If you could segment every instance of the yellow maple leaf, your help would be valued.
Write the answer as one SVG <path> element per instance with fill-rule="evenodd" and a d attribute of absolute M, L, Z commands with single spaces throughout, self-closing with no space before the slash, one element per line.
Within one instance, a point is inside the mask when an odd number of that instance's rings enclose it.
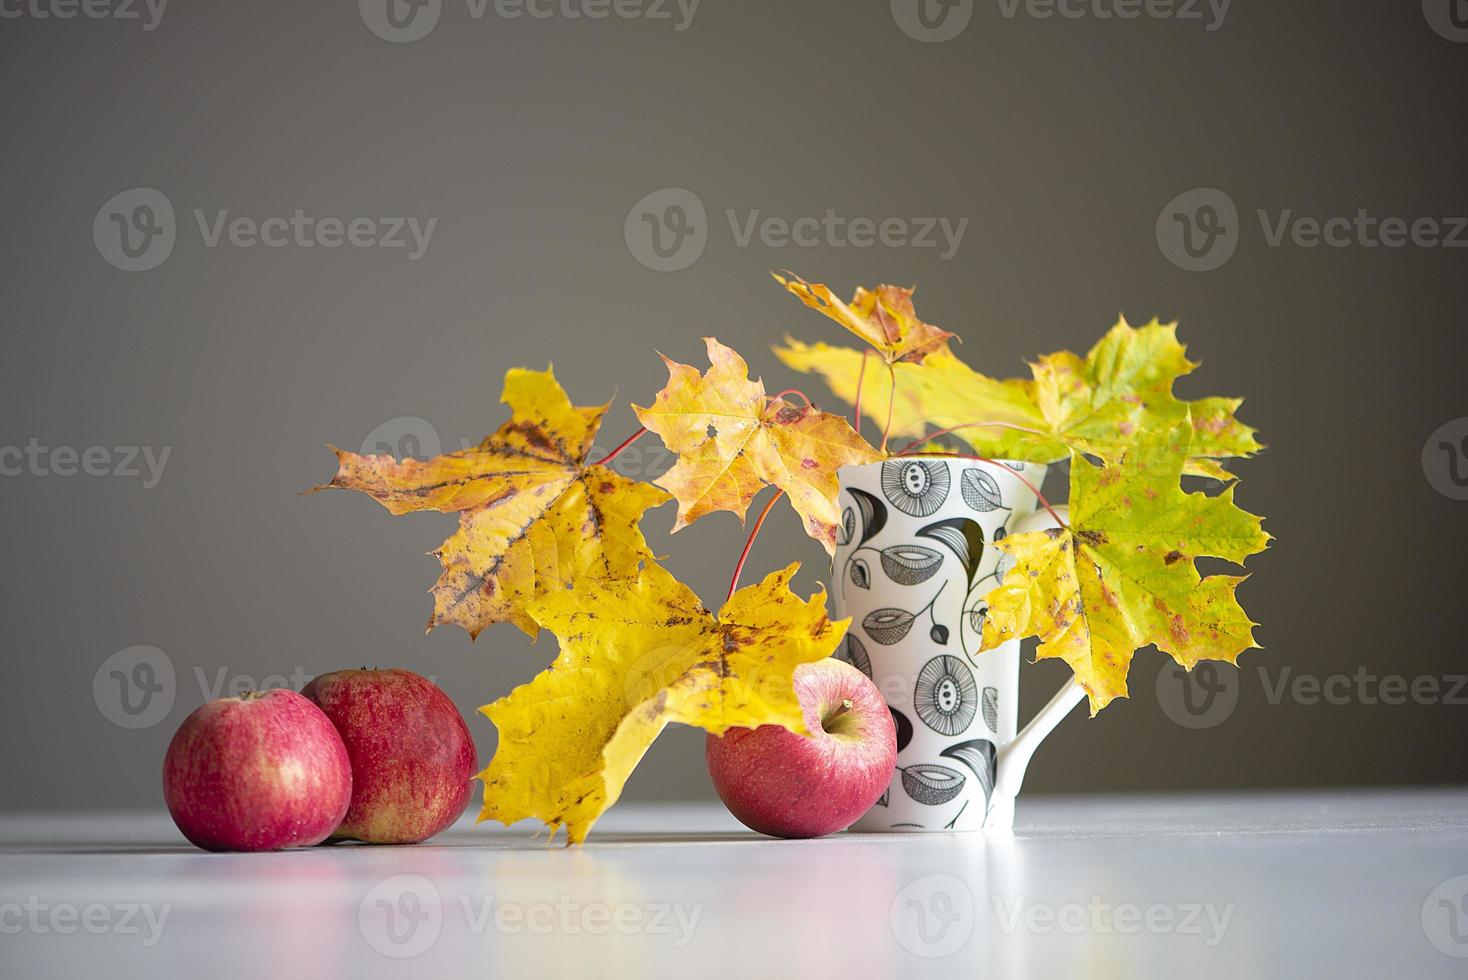
<path fill-rule="evenodd" d="M 1073 450 L 1114 462 L 1143 430 L 1164 430 L 1190 418 L 1195 431 L 1187 474 L 1232 480 L 1218 460 L 1252 455 L 1261 449 L 1253 430 L 1234 417 L 1242 399 L 1206 398 L 1190 402 L 1174 397 L 1173 382 L 1197 368 L 1176 338 L 1176 324 L 1154 321 L 1134 329 L 1122 318 L 1083 358 L 1067 351 L 1042 356 L 1031 367 L 1032 379 L 997 380 L 976 372 L 950 351 L 939 351 L 918 364 L 896 363 L 891 373 L 880 370 L 862 372 L 860 351 L 789 340 L 775 352 L 792 369 L 822 375 L 836 396 L 853 403 L 861 377 L 863 414 L 884 426 L 894 377 L 897 395 L 892 404 L 892 433 L 919 439 L 927 431 L 956 427 L 954 434 L 983 456 L 1047 463 L 1067 458 Z"/>
<path fill-rule="evenodd" d="M 791 681 L 796 667 L 832 654 L 850 622 L 828 620 L 822 591 L 803 601 L 788 588 L 798 565 L 793 565 L 735 593 L 714 618 L 690 590 L 657 565 L 646 566 L 635 579 L 552 590 L 529 604 L 531 614 L 560 640 L 560 652 L 548 670 L 482 710 L 496 725 L 500 738 L 495 756 L 479 776 L 484 784 L 484 803 L 479 819 L 511 823 L 534 816 L 555 832 L 564 825 L 570 843 L 581 843 L 604 811 L 616 802 L 628 777 L 666 724 L 677 721 L 720 735 L 729 728 L 773 724 L 809 734 Z"/>
<path fill-rule="evenodd" d="M 920 364 L 930 354 L 947 350 L 947 341 L 956 335 L 918 319 L 912 299 L 914 289 L 881 284 L 874 290 L 858 287 L 850 304 L 844 303 L 824 284 L 810 283 L 791 273 L 772 273 L 774 279 L 808 306 L 821 312 L 870 344 L 887 364 L 902 362 Z"/>
<path fill-rule="evenodd" d="M 1117 462 L 1096 466 L 1077 454 L 1072 460 L 1068 527 L 1010 536 L 995 544 L 1015 561 L 999 586 L 987 594 L 988 611 L 983 627 L 983 650 L 1027 635 L 1040 637 L 1037 657 L 1065 659 L 1088 694 L 1093 715 L 1116 697 L 1127 696 L 1126 678 L 1134 651 L 1151 643 L 1189 670 L 1202 659 L 1234 662 L 1241 651 L 1255 647 L 1251 623 L 1234 594 L 1243 577 L 1223 574 L 1200 577 L 1193 560 L 1207 555 L 1238 563 L 1267 547 L 1271 537 L 1261 529 L 1261 519 L 1235 506 L 1233 485 L 1216 496 L 1182 492 L 1178 482 L 1193 453 L 1194 426 L 1187 419 L 1168 431 L 1142 434 Z"/>
<path fill-rule="evenodd" d="M 638 563 L 654 559 L 638 526 L 643 512 L 668 500 L 665 492 L 586 461 L 607 406 L 574 407 L 550 371 L 510 370 L 501 399 L 511 407 L 512 418 L 475 448 L 444 454 L 425 461 L 335 450 L 339 470 L 329 484 L 313 489 L 349 489 L 369 494 L 395 515 L 430 510 L 459 514 L 459 529 L 434 553 L 444 569 L 432 592 L 436 603 L 428 627 L 451 623 L 464 627 L 474 638 L 490 624 L 509 621 L 534 637 L 539 629 L 525 607 L 531 600 L 572 581 L 614 579 L 635 574 Z"/>
<path fill-rule="evenodd" d="M 795 371 L 819 374 L 837 397 L 854 405 L 860 382 L 863 416 L 872 420 L 879 429 L 886 425 L 890 403 L 892 436 L 921 439 L 926 432 L 978 422 L 991 423 L 981 428 L 961 429 L 955 434 L 981 448 L 975 450 L 991 457 L 1045 462 L 1046 447 L 1031 449 L 1026 429 L 1039 431 L 1046 423 L 1033 397 L 1031 380 L 997 380 L 975 371 L 947 349 L 931 354 L 920 364 L 899 361 L 888 368 L 874 364 L 863 370 L 863 353 L 856 349 L 832 346 L 822 342 L 807 344 L 787 337 L 783 346 L 773 348 L 780 360 Z"/>
<path fill-rule="evenodd" d="M 749 379 L 747 365 L 737 353 L 712 338 L 705 338 L 711 367 L 706 373 L 664 357 L 670 379 L 649 407 L 632 406 L 643 425 L 660 436 L 679 461 L 656 481 L 679 501 L 675 531 L 711 512 L 727 510 L 744 519 L 754 496 L 766 485 L 775 485 L 788 496 L 809 535 L 833 552 L 839 513 L 835 502 L 838 491 L 836 470 L 843 465 L 876 461 L 880 456 L 853 430 L 844 418 L 767 396 L 762 381 Z"/>

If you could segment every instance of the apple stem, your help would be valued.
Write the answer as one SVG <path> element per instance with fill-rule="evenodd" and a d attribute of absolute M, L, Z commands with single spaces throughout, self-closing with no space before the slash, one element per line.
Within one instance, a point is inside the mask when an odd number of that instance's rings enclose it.
<path fill-rule="evenodd" d="M 636 441 L 649 431 L 645 426 L 640 428 L 623 442 L 612 450 L 605 456 L 589 465 L 604 465 L 613 460 Z"/>
<path fill-rule="evenodd" d="M 836 708 L 822 720 L 822 725 L 823 729 L 829 730 L 829 725 L 838 718 L 852 710 L 854 706 L 851 698 L 844 698 Z"/>

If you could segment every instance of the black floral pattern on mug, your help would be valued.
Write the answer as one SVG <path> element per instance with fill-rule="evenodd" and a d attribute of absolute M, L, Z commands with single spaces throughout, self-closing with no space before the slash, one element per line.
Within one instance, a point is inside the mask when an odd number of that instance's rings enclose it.
<path fill-rule="evenodd" d="M 885 498 L 902 512 L 910 516 L 925 517 L 935 513 L 946 501 L 950 485 L 950 475 L 947 463 L 939 461 L 914 459 L 884 461 L 882 465 L 881 484 Z"/>
<path fill-rule="evenodd" d="M 914 614 L 900 609 L 890 607 L 875 610 L 866 616 L 862 622 L 862 628 L 871 639 L 882 645 L 892 645 L 901 641 L 911 629 L 915 619 Z"/>
<path fill-rule="evenodd" d="M 976 468 L 970 468 L 963 471 L 960 478 L 960 492 L 966 504 L 976 512 L 987 513 L 1006 508 L 1003 503 L 1001 490 L 997 481 L 984 470 Z"/>
<path fill-rule="evenodd" d="M 913 544 L 900 544 L 883 549 L 879 554 L 881 566 L 888 578 L 900 585 L 911 586 L 925 582 L 939 571 L 942 561 L 942 554 L 931 548 Z"/>
<path fill-rule="evenodd" d="M 857 488 L 848 488 L 848 492 L 855 502 L 860 519 L 860 532 L 859 543 L 864 544 L 880 533 L 887 520 L 887 512 L 884 504 L 873 495 Z"/>
<path fill-rule="evenodd" d="M 962 773 L 944 766 L 924 763 L 901 768 L 903 786 L 908 795 L 918 803 L 931 806 L 942 805 L 954 799 L 962 790 L 966 781 Z"/>
<path fill-rule="evenodd" d="M 926 663 L 917 676 L 913 697 L 914 707 L 919 717 L 930 729 L 946 736 L 958 735 L 966 731 L 972 723 L 978 710 L 979 691 L 971 671 L 963 661 L 955 657 L 944 654 L 933 658 Z"/>
<path fill-rule="evenodd" d="M 962 516 L 938 521 L 919 529 L 916 535 L 940 542 L 953 552 L 965 570 L 967 580 L 971 584 L 984 554 L 985 543 L 983 527 L 976 521 Z"/>
<path fill-rule="evenodd" d="M 838 654 L 838 659 L 844 660 L 857 668 L 870 679 L 874 676 L 870 658 L 864 646 L 854 633 L 848 632 L 843 649 Z"/>
<path fill-rule="evenodd" d="M 980 738 L 966 741 L 949 746 L 940 753 L 942 757 L 956 760 L 968 768 L 978 781 L 983 791 L 986 813 L 995 784 L 997 752 L 994 743 L 987 739 Z"/>

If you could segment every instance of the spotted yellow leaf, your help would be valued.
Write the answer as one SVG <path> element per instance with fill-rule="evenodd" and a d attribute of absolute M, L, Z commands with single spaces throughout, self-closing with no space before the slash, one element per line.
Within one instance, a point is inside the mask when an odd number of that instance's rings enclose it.
<path fill-rule="evenodd" d="M 643 425 L 660 436 L 679 461 L 656 481 L 679 501 L 675 531 L 711 512 L 732 511 L 743 520 L 755 495 L 767 485 L 775 485 L 788 496 L 809 535 L 833 551 L 839 516 L 837 470 L 842 465 L 871 462 L 881 458 L 842 417 L 768 396 L 761 381 L 749 379 L 747 365 L 737 353 L 712 338 L 705 338 L 711 367 L 706 373 L 664 357 L 670 379 L 649 407 L 633 407 Z"/>
<path fill-rule="evenodd" d="M 349 489 L 369 494 L 395 515 L 428 510 L 459 514 L 459 529 L 434 553 L 444 568 L 434 590 L 434 610 L 428 625 L 457 624 L 475 636 L 492 623 L 511 622 L 534 637 L 539 629 L 525 608 L 532 599 L 570 583 L 635 576 L 638 563 L 653 558 L 638 525 L 644 511 L 669 499 L 653 485 L 627 479 L 608 468 L 587 463 L 592 444 L 608 406 L 574 407 L 551 373 L 517 369 L 507 373 L 502 400 L 511 407 L 512 418 L 476 447 L 423 461 L 335 450 L 339 469 L 329 484 L 314 489 Z"/>
<path fill-rule="evenodd" d="M 995 544 L 1014 561 L 1000 585 L 987 595 L 988 613 L 983 626 L 983 649 L 1024 636 L 1039 636 L 1038 658 L 1065 659 L 1088 694 L 1093 715 L 1115 698 L 1127 696 L 1126 676 L 1135 651 L 1151 643 L 1189 670 L 1202 659 L 1235 662 L 1239 653 L 1255 646 L 1251 622 L 1234 596 L 1242 576 L 1219 574 L 1201 577 L 1193 561 L 1208 555 L 1238 564 L 1266 547 L 1271 537 L 1261 530 L 1261 519 L 1235 506 L 1233 485 L 1216 496 L 1183 492 L 1178 482 L 1193 453 L 1194 427 L 1187 419 L 1168 431 L 1144 433 L 1114 462 L 1098 466 L 1077 455 L 1072 459 L 1068 527 L 1009 536 Z"/>
<path fill-rule="evenodd" d="M 480 817 L 510 823 L 533 817 L 545 823 L 553 834 L 564 826 L 570 843 L 582 842 L 601 815 L 616 802 L 628 777 L 666 725 L 681 722 L 719 735 L 729 728 L 777 724 L 799 733 L 808 733 L 791 682 L 796 666 L 830 656 L 844 635 L 848 621 L 829 621 L 822 591 L 803 601 L 788 588 L 798 565 L 793 565 L 735 593 L 714 618 L 690 590 L 657 565 L 648 565 L 632 580 L 580 584 L 574 589 L 554 589 L 529 603 L 530 614 L 561 641 L 556 661 L 532 681 L 482 709 L 499 730 L 498 751 L 483 772 L 484 802 Z"/>

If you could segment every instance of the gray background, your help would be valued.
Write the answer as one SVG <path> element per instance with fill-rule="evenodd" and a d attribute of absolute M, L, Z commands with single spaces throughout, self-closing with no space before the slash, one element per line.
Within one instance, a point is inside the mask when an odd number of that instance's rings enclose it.
<path fill-rule="evenodd" d="M 703 1 L 689 30 L 642 19 L 474 19 L 453 0 L 430 35 L 406 45 L 374 37 L 352 4 L 176 2 L 151 33 L 134 21 L 0 19 L 0 258 L 6 271 L 0 296 L 0 445 L 173 447 L 162 481 L 86 476 L 0 477 L 4 684 L 0 686 L 0 807 L 157 806 L 159 763 L 174 726 L 204 698 L 195 671 L 243 681 L 365 664 L 402 665 L 436 676 L 467 713 L 533 676 L 554 654 L 503 625 L 472 643 L 456 628 L 423 635 L 437 563 L 426 555 L 453 527 L 443 514 L 395 518 L 359 495 L 296 496 L 333 472 L 326 441 L 353 448 L 380 422 L 418 415 L 452 448 L 496 428 L 503 371 L 549 361 L 578 402 L 619 398 L 601 443 L 609 447 L 636 427 L 626 403 L 647 400 L 665 379 L 654 349 L 697 362 L 706 333 L 738 347 L 773 389 L 800 382 L 767 351 L 782 334 L 835 341 L 835 328 L 775 287 L 766 270 L 787 266 L 846 293 L 858 283 L 917 283 L 923 317 L 964 336 L 963 356 L 985 372 L 1012 375 L 1039 351 L 1087 348 L 1116 316 L 1180 318 L 1182 337 L 1206 364 L 1183 394 L 1241 394 L 1270 451 L 1242 467 L 1241 501 L 1279 538 L 1241 594 L 1267 650 L 1247 656 L 1231 717 L 1202 730 L 1171 721 L 1153 687 L 1163 656 L 1144 650 L 1132 668 L 1133 697 L 1087 722 L 1078 711 L 1040 751 L 1026 787 L 1037 792 L 1464 782 L 1464 706 L 1271 703 L 1258 674 L 1462 674 L 1464 504 L 1437 493 L 1423 474 L 1423 443 L 1439 425 L 1465 415 L 1465 250 L 1268 247 L 1254 214 L 1463 216 L 1468 47 L 1434 34 L 1417 4 L 1235 3 L 1216 32 L 1195 21 L 1008 18 L 989 0 L 956 39 L 924 45 L 902 33 L 886 3 Z M 439 218 L 427 255 L 411 263 L 402 250 L 203 247 L 191 211 Z M 970 218 L 958 256 L 943 262 L 935 249 L 737 246 L 723 214 L 726 208 L 770 214 Z M 624 218 L 644 194 L 669 186 L 693 189 L 709 210 L 708 248 L 689 269 L 659 274 L 639 264 L 623 239 Z M 91 221 L 111 195 L 136 186 L 159 188 L 178 210 L 178 245 L 152 272 L 119 272 L 93 246 Z M 1222 187 L 1242 214 L 1238 252 L 1215 272 L 1182 272 L 1160 252 L 1153 224 L 1175 194 Z M 137 643 L 163 649 L 176 669 L 175 703 L 162 722 L 138 731 L 114 726 L 92 692 L 106 658 Z M 709 604 L 720 600 L 743 533 L 723 514 L 669 538 L 669 507 L 645 521 L 654 545 Z M 672 730 L 659 741 L 630 782 L 626 798 L 709 797 L 700 732 Z M 804 590 L 824 576 L 822 554 L 781 506 L 753 553 L 748 579 L 799 557 Z M 1065 676 L 1060 664 L 1024 667 L 1025 702 L 1037 706 Z M 470 717 L 485 762 L 494 748 L 492 725 Z"/>

